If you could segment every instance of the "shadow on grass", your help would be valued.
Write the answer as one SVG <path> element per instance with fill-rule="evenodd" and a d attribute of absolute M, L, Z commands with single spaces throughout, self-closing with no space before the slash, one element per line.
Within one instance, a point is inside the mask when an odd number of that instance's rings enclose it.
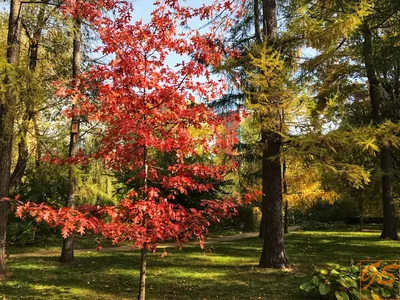
<path fill-rule="evenodd" d="M 295 267 L 290 271 L 260 269 L 257 266 L 262 246 L 262 240 L 255 238 L 210 245 L 205 252 L 197 246 L 188 246 L 180 250 L 168 248 L 168 257 L 160 258 L 160 252 L 154 255 L 149 255 L 148 264 L 148 276 L 147 299 L 277 299 L 309 299 L 299 288 L 299 285 L 308 280 L 304 276 L 310 273 L 313 265 L 322 265 L 328 262 L 334 262 L 349 265 L 352 259 L 356 264 L 360 259 L 393 259 L 400 249 L 400 243 L 379 240 L 376 234 L 328 232 L 296 232 L 288 235 L 285 242 L 289 258 Z M 98 253 L 88 253 L 77 255 L 75 263 L 69 266 L 60 266 L 55 257 L 21 258 L 12 258 L 9 263 L 11 273 L 6 282 L 0 285 L 0 297 L 4 295 L 13 299 L 130 299 L 135 298 L 138 282 L 139 252 Z"/>

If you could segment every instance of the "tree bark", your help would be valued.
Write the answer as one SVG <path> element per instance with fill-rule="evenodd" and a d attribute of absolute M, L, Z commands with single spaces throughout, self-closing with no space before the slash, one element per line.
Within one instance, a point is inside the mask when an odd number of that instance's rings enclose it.
<path fill-rule="evenodd" d="M 289 226 L 288 221 L 289 223 L 288 216 L 288 202 L 286 199 L 284 209 L 284 234 L 288 234 L 289 233 L 288 228 Z"/>
<path fill-rule="evenodd" d="M 253 4 L 254 6 L 254 17 L 255 35 L 256 41 L 257 43 L 261 43 L 262 42 L 260 28 L 260 13 L 259 4 L 259 0 L 254 0 Z"/>
<path fill-rule="evenodd" d="M 266 214 L 262 213 L 261 218 L 260 224 L 259 235 L 260 238 L 263 238 L 265 233 L 265 225 L 266 227 L 265 222 L 266 222 L 265 219 L 265 215 Z M 262 212 L 262 208 L 261 211 Z"/>
<path fill-rule="evenodd" d="M 382 173 L 382 192 L 383 214 L 384 222 L 382 232 L 380 238 L 385 239 L 397 240 L 399 239 L 397 231 L 397 227 L 393 195 L 392 172 L 392 161 L 390 148 L 386 147 L 382 147 L 380 154 L 380 158 Z"/>
<path fill-rule="evenodd" d="M 285 250 L 283 236 L 282 203 L 282 192 L 280 154 L 281 140 L 280 135 L 275 132 L 265 130 L 262 134 L 265 149 L 263 150 L 262 171 L 263 192 L 262 205 L 262 213 L 265 217 L 264 240 L 263 248 L 259 266 L 266 268 L 283 268 L 289 265 Z"/>
<path fill-rule="evenodd" d="M 380 166 L 382 173 L 381 179 L 382 193 L 383 215 L 384 223 L 381 238 L 387 239 L 398 240 L 397 228 L 394 203 L 393 199 L 392 168 L 392 161 L 390 148 L 386 146 L 383 146 L 380 151 Z M 381 93 L 379 90 L 380 83 L 376 74 L 373 58 L 372 34 L 366 22 L 364 22 L 363 35 L 364 39 L 363 44 L 363 55 L 369 86 L 369 93 L 372 109 L 372 118 L 375 125 L 377 126 L 382 123 L 383 118 L 382 118 L 380 109 L 381 101 Z"/>
<path fill-rule="evenodd" d="M 146 245 L 144 245 L 144 246 L 141 250 L 141 265 L 140 272 L 139 289 L 138 300 L 145 300 L 146 282 L 146 271 L 147 265 L 146 267 L 147 259 L 147 254 Z"/>
<path fill-rule="evenodd" d="M 261 135 L 263 147 L 262 162 L 262 183 L 263 187 L 262 206 L 262 213 L 264 220 L 262 231 L 264 241 L 262 253 L 259 264 L 260 267 L 269 268 L 282 268 L 288 266 L 288 261 L 284 245 L 283 234 L 282 197 L 282 184 L 280 156 L 281 152 L 281 137 L 278 132 L 281 130 L 282 125 L 277 120 L 273 120 L 277 125 L 272 128 L 268 128 L 272 125 L 261 126 Z M 263 0 L 263 37 L 271 46 L 277 36 L 276 0 Z M 275 112 L 271 113 L 267 118 L 277 118 L 282 120 L 279 105 L 277 105 Z M 275 100 L 279 102 L 280 98 Z"/>
<path fill-rule="evenodd" d="M 286 162 L 284 161 L 282 165 L 282 173 L 283 191 L 284 195 L 287 195 L 288 191 L 287 183 L 286 178 Z M 288 203 L 287 199 L 284 203 L 284 234 L 288 234 L 288 220 L 289 222 L 288 215 Z"/>
<path fill-rule="evenodd" d="M 81 19 L 76 19 L 74 24 L 73 53 L 73 63 L 72 61 L 73 69 L 73 75 L 74 80 L 80 74 L 81 54 Z M 73 116 L 71 124 L 70 138 L 69 151 L 69 157 L 73 157 L 78 153 L 79 133 L 80 122 L 78 116 Z M 74 261 L 74 235 L 71 233 L 67 238 L 63 239 L 62 252 L 59 261 L 62 263 L 70 263 Z M 77 182 L 76 177 L 76 173 L 73 166 L 70 166 L 69 171 L 69 185 L 67 197 L 67 206 L 73 208 L 74 206 Z"/>
<path fill-rule="evenodd" d="M 277 9 L 276 0 L 263 0 L 263 35 L 265 40 L 272 41 L 276 38 L 277 34 Z"/>
<path fill-rule="evenodd" d="M 15 115 L 15 106 L 17 102 L 17 97 L 14 91 L 8 87 L 5 93 L 5 101 L 0 103 L 0 276 L 5 274 L 5 257 L 6 235 L 6 227 L 9 210 L 9 202 L 3 198 L 9 197 L 10 185 L 10 174 L 12 155 L 13 131 Z M 21 2 L 18 0 L 11 0 L 8 26 L 7 49 L 6 55 L 7 63 L 16 66 L 19 64 L 20 40 L 20 16 Z M 7 88 L 9 79 L 6 75 L 4 83 Z"/>

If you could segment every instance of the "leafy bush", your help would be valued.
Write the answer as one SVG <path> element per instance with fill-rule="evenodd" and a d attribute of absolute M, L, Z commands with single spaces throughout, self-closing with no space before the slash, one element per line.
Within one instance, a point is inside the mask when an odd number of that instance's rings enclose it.
<path fill-rule="evenodd" d="M 233 218 L 233 220 L 237 227 L 246 232 L 257 231 L 259 228 L 261 220 L 261 212 L 259 208 L 247 205 L 245 206 L 239 206 L 238 209 L 238 215 Z"/>
<path fill-rule="evenodd" d="M 356 231 L 360 230 L 359 225 L 348 225 L 342 222 L 326 222 L 310 221 L 306 221 L 302 223 L 303 230 L 336 230 L 340 229 L 341 230 Z"/>
<path fill-rule="evenodd" d="M 330 202 L 320 199 L 306 206 L 296 205 L 292 208 L 297 222 L 311 221 L 322 222 L 342 222 L 351 217 L 355 217 L 359 216 L 359 212 L 356 206 L 352 203 L 348 201 L 342 200 L 338 200 L 334 202 Z"/>
<path fill-rule="evenodd" d="M 7 243 L 10 244 L 21 246 L 38 242 L 39 241 L 45 240 L 50 237 L 60 237 L 60 233 L 57 229 L 50 228 L 44 223 L 38 223 L 33 220 L 29 219 L 23 221 L 19 220 L 12 216 L 11 215 L 10 220 L 7 225 Z"/>
<path fill-rule="evenodd" d="M 222 234 L 226 235 L 229 234 L 235 234 L 239 232 L 247 232 L 258 231 L 261 221 L 261 212 L 260 208 L 247 205 L 241 205 L 237 207 L 238 214 L 228 219 L 223 220 L 219 223 L 213 225 L 209 227 L 210 232 Z"/>
<path fill-rule="evenodd" d="M 354 265 L 350 267 L 344 267 L 337 264 L 327 264 L 327 268 L 315 268 L 311 281 L 305 283 L 300 286 L 302 290 L 324 299 L 349 300 L 354 300 L 365 299 L 396 299 L 400 296 L 398 295 L 399 287 L 399 280 L 398 267 L 392 268 L 395 272 L 390 273 L 382 268 L 379 270 L 375 267 L 368 268 L 368 272 L 361 274 L 359 265 Z M 364 290 L 360 288 L 361 279 L 368 281 L 368 288 Z M 393 279 L 393 282 L 384 284 L 388 279 Z M 381 266 L 384 267 L 383 263 Z"/>

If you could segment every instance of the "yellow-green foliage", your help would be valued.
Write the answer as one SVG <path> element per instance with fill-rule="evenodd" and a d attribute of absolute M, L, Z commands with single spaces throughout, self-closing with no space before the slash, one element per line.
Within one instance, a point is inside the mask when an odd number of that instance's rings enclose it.
<path fill-rule="evenodd" d="M 361 0 L 339 1 L 332 0 L 324 1 L 319 1 L 305 0 L 298 3 L 297 16 L 290 25 L 290 29 L 303 35 L 308 42 L 308 46 L 324 51 L 328 51 L 337 46 L 337 41 L 349 37 L 361 24 L 364 18 L 373 12 L 374 4 L 374 0 Z"/>
<path fill-rule="evenodd" d="M 280 132 L 286 131 L 283 127 L 284 123 L 282 112 L 283 110 L 288 111 L 289 107 L 293 104 L 294 93 L 289 79 L 291 70 L 286 65 L 279 52 L 270 47 L 265 43 L 263 44 L 255 44 L 249 50 L 246 58 L 247 62 L 244 66 L 246 75 L 246 83 L 244 88 L 246 95 L 246 100 L 245 105 L 253 114 L 263 127 Z"/>

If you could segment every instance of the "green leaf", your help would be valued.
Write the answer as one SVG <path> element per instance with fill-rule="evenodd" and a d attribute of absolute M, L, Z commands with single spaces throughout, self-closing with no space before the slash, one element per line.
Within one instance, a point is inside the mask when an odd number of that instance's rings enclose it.
<path fill-rule="evenodd" d="M 386 298 L 391 297 L 391 293 L 390 291 L 385 289 L 386 288 L 381 288 L 381 292 L 382 296 L 384 296 Z"/>
<path fill-rule="evenodd" d="M 329 293 L 330 289 L 330 285 L 328 284 L 326 284 L 322 282 L 320 282 L 319 287 L 319 291 L 321 295 L 325 295 Z"/>
<path fill-rule="evenodd" d="M 343 291 L 338 292 L 337 290 L 335 293 L 335 295 L 337 299 L 338 300 L 350 300 L 350 299 L 347 293 Z"/>
<path fill-rule="evenodd" d="M 305 283 L 300 286 L 300 289 L 305 290 L 303 291 L 309 292 L 315 288 L 316 287 L 313 283 L 309 282 Z"/>
<path fill-rule="evenodd" d="M 330 274 L 335 276 L 340 275 L 340 271 L 339 273 L 338 271 L 334 269 L 330 271 L 332 272 Z"/>
<path fill-rule="evenodd" d="M 382 298 L 376 293 L 372 290 L 371 293 L 372 299 L 375 300 L 382 300 Z"/>
<path fill-rule="evenodd" d="M 351 286 L 350 282 L 347 282 L 349 281 L 345 279 L 347 278 L 341 277 L 338 281 L 340 284 L 346 288 L 349 288 Z"/>
<path fill-rule="evenodd" d="M 328 263 L 326 264 L 332 268 L 332 269 L 336 269 L 340 268 L 340 265 L 335 263 Z"/>
<path fill-rule="evenodd" d="M 352 294 L 352 299 L 355 300 L 360 300 L 360 291 L 357 289 L 353 289 L 349 292 Z"/>
<path fill-rule="evenodd" d="M 312 280 L 312 282 L 316 285 L 314 286 L 319 286 L 320 280 L 317 276 L 314 276 Z"/>
<path fill-rule="evenodd" d="M 321 269 L 320 268 L 319 273 L 323 275 L 326 275 L 330 272 L 329 271 L 325 269 Z"/>
<path fill-rule="evenodd" d="M 341 285 L 347 288 L 353 287 L 358 288 L 358 284 L 356 280 L 348 276 L 344 276 L 346 277 L 341 277 L 338 281 Z"/>

